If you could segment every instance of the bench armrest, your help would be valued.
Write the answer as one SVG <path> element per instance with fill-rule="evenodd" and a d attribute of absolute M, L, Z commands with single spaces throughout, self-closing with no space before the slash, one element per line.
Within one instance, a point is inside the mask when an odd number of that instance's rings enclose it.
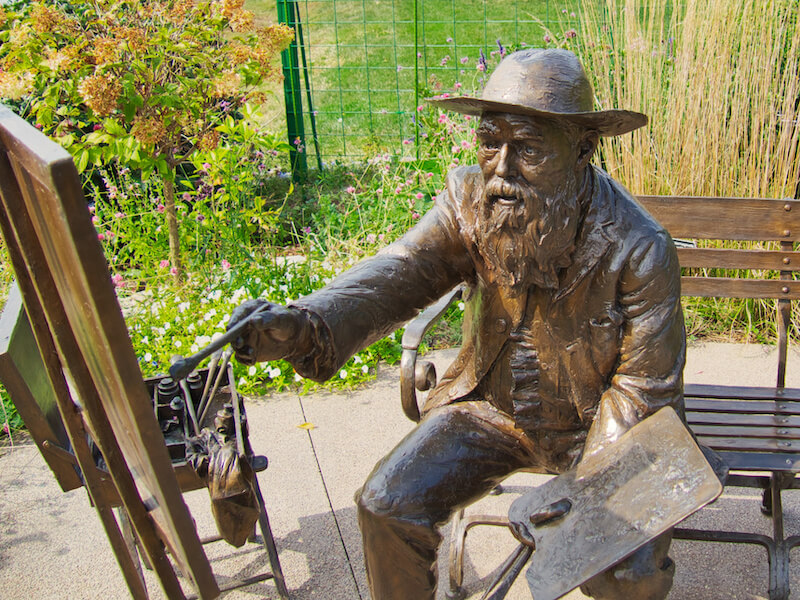
<path fill-rule="evenodd" d="M 416 360 L 419 346 L 423 337 L 428 330 L 443 314 L 453 302 L 461 298 L 464 286 L 458 286 L 427 308 L 407 325 L 402 339 L 401 374 L 401 402 L 404 413 L 411 421 L 418 422 L 421 418 L 415 390 L 425 391 L 436 385 L 436 372 L 434 367 L 431 363 L 424 361 L 418 364 Z"/>

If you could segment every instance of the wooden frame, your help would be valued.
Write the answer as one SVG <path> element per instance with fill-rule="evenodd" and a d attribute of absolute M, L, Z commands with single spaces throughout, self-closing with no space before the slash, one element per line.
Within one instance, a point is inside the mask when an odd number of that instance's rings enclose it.
<path fill-rule="evenodd" d="M 68 153 L 3 106 L 0 110 L 0 230 L 6 242 L 36 342 L 71 444 L 91 498 L 98 511 L 133 597 L 148 597 L 133 551 L 123 538 L 84 438 L 89 433 L 102 453 L 115 488 L 144 553 L 169 598 L 186 598 L 164 548 L 165 544 L 185 576 L 189 578 L 200 598 L 216 598 L 220 591 L 185 504 L 151 405 L 113 288 L 109 272 L 84 199 L 78 174 Z"/>

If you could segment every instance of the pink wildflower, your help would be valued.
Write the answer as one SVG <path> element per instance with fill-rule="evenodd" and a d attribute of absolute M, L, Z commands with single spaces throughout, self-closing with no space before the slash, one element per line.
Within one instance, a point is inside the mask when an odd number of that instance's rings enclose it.
<path fill-rule="evenodd" d="M 125 214 L 121 212 L 117 211 L 114 215 L 116 219 L 121 219 L 125 217 Z"/>
<path fill-rule="evenodd" d="M 423 199 L 424 198 L 424 194 L 421 192 L 417 192 L 415 196 L 416 199 L 419 200 Z"/>
<path fill-rule="evenodd" d="M 346 192 L 350 194 L 351 194 L 355 193 L 356 189 L 355 187 L 351 185 L 346 188 Z"/>
<path fill-rule="evenodd" d="M 413 212 L 412 215 L 411 214 L 413 220 L 417 220 L 420 218 L 420 214 L 416 212 Z"/>
<path fill-rule="evenodd" d="M 100 223 L 100 219 L 99 218 L 97 215 L 95 215 L 91 217 L 91 220 L 94 225 L 96 225 Z"/>
<path fill-rule="evenodd" d="M 169 261 L 165 259 L 162 259 L 159 264 L 159 268 L 163 269 L 167 269 L 165 268 L 169 267 Z"/>
<path fill-rule="evenodd" d="M 223 270 L 225 272 L 229 271 L 231 267 L 231 263 L 225 259 L 224 258 L 221 262 L 221 266 Z"/>
<path fill-rule="evenodd" d="M 112 276 L 112 281 L 115 287 L 120 287 L 120 288 L 124 287 L 124 283 L 123 278 L 121 274 L 116 274 Z"/>
<path fill-rule="evenodd" d="M 170 270 L 170 274 L 172 275 L 176 275 L 178 272 L 177 268 L 176 267 L 172 267 Z"/>
<path fill-rule="evenodd" d="M 157 211 L 160 213 L 164 213 L 165 211 L 165 206 L 162 204 L 158 204 L 157 207 Z"/>
<path fill-rule="evenodd" d="M 369 244 L 374 244 L 376 241 L 376 237 L 374 233 L 369 233 L 371 234 L 368 234 L 366 239 Z"/>
<path fill-rule="evenodd" d="M 105 240 L 105 236 L 103 233 L 99 233 L 98 232 L 97 237 L 99 241 L 103 241 Z"/>
<path fill-rule="evenodd" d="M 468 57 L 464 57 L 460 59 L 461 64 L 466 64 L 468 62 L 469 58 Z"/>

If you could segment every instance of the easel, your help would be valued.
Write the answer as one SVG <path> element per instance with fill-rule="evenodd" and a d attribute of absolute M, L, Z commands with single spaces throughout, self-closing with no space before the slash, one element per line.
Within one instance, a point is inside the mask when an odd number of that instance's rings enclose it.
<path fill-rule="evenodd" d="M 133 599 L 146 599 L 148 595 L 131 532 L 135 535 L 144 560 L 153 569 L 167 597 L 186 599 L 168 554 L 172 555 L 183 576 L 188 578 L 198 598 L 216 598 L 221 592 L 181 494 L 202 485 L 194 474 L 174 471 L 142 377 L 116 297 L 102 250 L 88 212 L 77 171 L 68 153 L 4 107 L 0 107 L 0 229 L 16 273 L 22 301 L 64 430 L 59 429 L 53 414 L 36 414 L 35 401 L 25 379 L 11 360 L 0 361 L 0 376 L 13 378 L 15 390 L 31 400 L 29 415 L 22 414 L 63 489 L 73 489 L 83 483 L 100 518 Z M 274 576 L 281 597 L 288 597 L 262 500 L 260 522 L 273 572 L 245 581 L 243 585 Z M 87 442 L 89 435 L 103 456 L 107 471 L 98 469 Z M 114 517 L 113 506 L 120 506 L 120 522 Z"/>

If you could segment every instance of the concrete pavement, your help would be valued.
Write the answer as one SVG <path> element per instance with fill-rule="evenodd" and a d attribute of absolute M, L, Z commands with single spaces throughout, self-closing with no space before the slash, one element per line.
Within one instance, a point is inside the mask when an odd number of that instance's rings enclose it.
<path fill-rule="evenodd" d="M 270 467 L 259 477 L 292 599 L 368 600 L 353 495 L 376 463 L 413 426 L 400 411 L 398 368 L 382 367 L 376 382 L 351 392 L 321 392 L 309 395 L 283 394 L 247 401 L 253 448 L 269 457 Z M 121 599 L 129 596 L 98 518 L 83 489 L 62 493 L 33 444 L 0 450 L 0 599 Z M 678 568 L 670 600 L 758 599 L 767 597 L 767 560 L 762 548 L 675 541 L 671 554 Z M 690 347 L 685 377 L 687 382 L 774 385 L 776 356 L 759 345 L 710 344 Z M 480 527 L 469 532 L 465 581 L 471 598 L 477 598 L 515 543 L 505 529 Z M 759 512 L 757 491 L 728 489 L 722 498 L 691 519 L 693 525 L 733 528 L 769 534 L 772 523 Z M 220 582 L 260 572 L 268 563 L 260 546 L 249 544 L 239 550 L 220 542 L 205 547 Z M 477 512 L 502 514 L 517 495 L 544 478 L 528 474 L 511 477 L 504 486 L 511 493 L 488 498 L 469 509 Z M 216 532 L 205 490 L 185 495 L 202 536 Z M 785 494 L 787 535 L 800 534 L 800 493 Z M 278 597 L 270 581 L 226 594 L 230 600 Z M 800 354 L 791 352 L 787 385 L 800 387 Z M 522 576 L 508 597 L 512 599 L 531 599 Z M 152 598 L 164 597 L 154 576 L 146 574 Z M 446 364 L 453 356 L 452 350 L 435 353 L 435 363 Z M 800 591 L 800 568 L 792 567 L 792 588 Z M 446 538 L 439 578 L 446 579 Z M 310 431 L 297 427 L 306 421 L 315 425 Z M 571 600 L 585 597 L 577 591 L 566 596 Z"/>

